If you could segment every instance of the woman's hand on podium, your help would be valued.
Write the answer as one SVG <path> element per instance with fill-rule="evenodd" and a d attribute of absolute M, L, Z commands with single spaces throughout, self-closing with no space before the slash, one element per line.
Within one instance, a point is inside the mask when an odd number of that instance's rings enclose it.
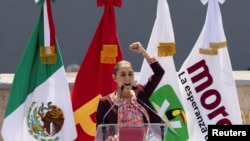
<path fill-rule="evenodd" d="M 117 135 L 113 135 L 115 136 L 109 136 L 106 141 L 118 141 L 119 140 Z"/>

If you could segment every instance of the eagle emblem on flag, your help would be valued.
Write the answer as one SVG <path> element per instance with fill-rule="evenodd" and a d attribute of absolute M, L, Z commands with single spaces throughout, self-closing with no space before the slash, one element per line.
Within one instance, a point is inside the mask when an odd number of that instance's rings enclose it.
<path fill-rule="evenodd" d="M 32 102 L 31 106 L 29 108 L 27 116 L 27 124 L 29 132 L 34 138 L 38 140 L 42 139 L 46 141 L 46 140 L 50 140 L 52 139 L 55 141 L 60 140 L 59 136 L 55 136 L 61 129 L 63 125 L 64 121 L 64 114 L 62 109 L 57 106 L 52 104 L 52 102 L 48 102 L 45 106 L 44 102 L 39 105 L 38 106 L 37 102 Z"/>

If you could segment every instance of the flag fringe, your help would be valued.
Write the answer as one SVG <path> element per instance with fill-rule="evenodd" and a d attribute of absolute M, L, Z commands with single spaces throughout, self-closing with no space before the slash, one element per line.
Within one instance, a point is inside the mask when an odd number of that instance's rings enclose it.
<path fill-rule="evenodd" d="M 116 62 L 116 57 L 118 56 L 118 52 L 117 45 L 115 44 L 111 44 L 109 45 L 103 45 L 103 50 L 101 51 L 101 55 L 100 59 L 101 58 L 100 62 L 102 63 L 109 64 L 115 64 Z"/>
<path fill-rule="evenodd" d="M 175 53 L 176 52 L 175 47 L 175 43 L 171 42 L 173 43 L 160 43 L 158 47 L 158 56 L 160 57 L 173 56 Z"/>
<path fill-rule="evenodd" d="M 199 51 L 200 54 L 209 55 L 217 55 L 218 52 L 216 51 L 221 48 L 227 47 L 227 42 L 225 41 L 223 42 L 211 42 L 210 44 L 210 48 L 200 48 Z"/>
<path fill-rule="evenodd" d="M 48 46 L 44 47 L 40 47 L 40 51 L 41 63 L 44 64 L 56 64 L 57 60 L 57 57 L 55 51 L 55 46 Z"/>
<path fill-rule="evenodd" d="M 225 41 L 223 42 L 211 42 L 210 44 L 210 48 L 214 48 L 217 49 L 227 47 L 227 42 Z"/>
<path fill-rule="evenodd" d="M 217 49 L 213 48 L 200 48 L 199 51 L 200 54 L 209 55 L 217 55 Z"/>

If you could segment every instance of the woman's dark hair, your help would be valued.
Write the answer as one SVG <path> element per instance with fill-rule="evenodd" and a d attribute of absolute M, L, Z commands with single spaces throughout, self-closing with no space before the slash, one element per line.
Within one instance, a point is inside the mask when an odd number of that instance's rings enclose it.
<path fill-rule="evenodd" d="M 132 64 L 128 61 L 126 60 L 122 60 L 118 62 L 117 62 L 114 67 L 114 72 L 113 72 L 115 76 L 116 74 L 119 69 L 121 65 L 126 64 L 130 65 L 131 67 L 132 68 L 133 68 Z"/>

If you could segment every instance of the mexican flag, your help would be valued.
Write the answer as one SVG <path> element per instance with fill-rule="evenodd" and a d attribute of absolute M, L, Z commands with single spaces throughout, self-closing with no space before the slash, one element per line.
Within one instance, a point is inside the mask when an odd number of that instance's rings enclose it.
<path fill-rule="evenodd" d="M 233 72 L 228 51 L 228 47 L 226 37 L 224 32 L 221 13 L 219 3 L 223 4 L 224 0 L 201 0 L 204 5 L 208 5 L 205 23 L 198 39 L 192 50 L 179 70 L 178 75 L 182 93 L 182 97 L 184 102 L 187 115 L 187 119 L 190 139 L 192 141 L 204 141 L 208 140 L 208 125 L 221 125 L 242 124 L 242 122 L 239 104 L 235 81 L 233 76 Z"/>
<path fill-rule="evenodd" d="M 55 35 L 55 31 L 52 14 L 51 4 L 50 0 L 46 0 L 44 1 L 37 1 L 41 9 L 41 13 L 22 57 L 16 70 L 10 93 L 6 111 L 1 132 L 4 141 L 27 141 L 36 140 L 51 141 L 49 140 L 58 141 L 73 141 L 76 137 L 76 129 L 74 123 L 73 111 L 70 96 L 69 86 L 67 80 L 58 44 Z"/>
<path fill-rule="evenodd" d="M 112 77 L 114 66 L 117 62 L 123 59 L 119 41 L 116 29 L 116 23 L 114 7 L 115 6 L 121 7 L 122 0 L 109 1 L 97 0 L 97 6 L 99 7 L 104 6 L 104 12 L 95 33 L 93 38 L 87 51 L 84 59 L 77 74 L 72 90 L 71 95 L 74 113 L 78 136 L 76 140 L 79 141 L 93 141 L 96 135 L 96 121 L 95 119 L 96 115 L 96 111 L 98 104 L 100 98 L 112 92 L 116 89 L 116 85 Z"/>
<path fill-rule="evenodd" d="M 164 0 L 158 0 L 156 18 L 148 45 L 147 50 L 149 53 L 157 57 L 157 59 L 164 69 L 165 73 L 161 81 L 149 100 L 154 107 L 160 117 L 167 123 L 168 129 L 165 133 L 165 141 L 185 141 L 188 139 L 188 135 L 186 119 L 185 110 L 182 104 L 180 96 L 180 88 L 178 82 L 177 74 L 173 58 L 173 56 L 175 53 L 175 42 L 173 29 L 169 10 L 168 3 Z M 146 79 L 153 73 L 146 61 L 144 60 L 141 68 L 140 75 L 138 79 L 138 83 L 144 84 L 147 80 Z"/>

